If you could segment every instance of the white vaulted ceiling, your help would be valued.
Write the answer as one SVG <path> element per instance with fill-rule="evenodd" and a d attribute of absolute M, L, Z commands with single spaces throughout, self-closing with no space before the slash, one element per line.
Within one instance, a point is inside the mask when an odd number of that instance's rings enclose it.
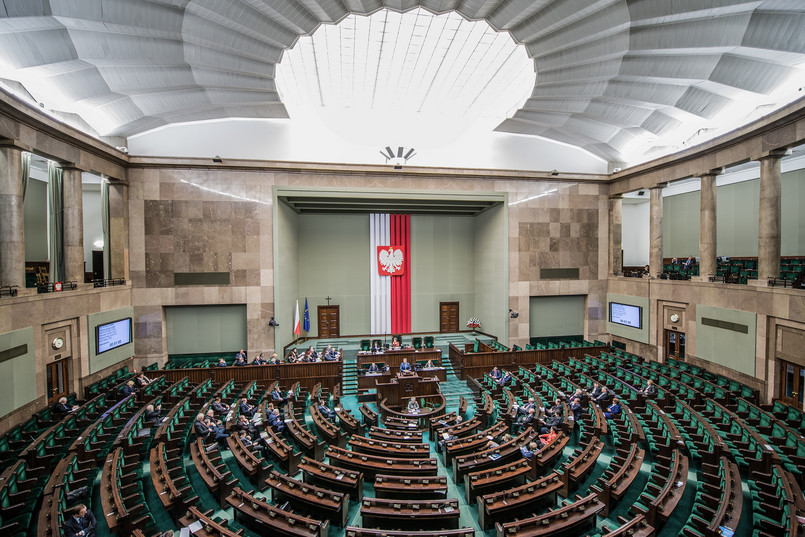
<path fill-rule="evenodd" d="M 3 0 L 0 4 L 0 76 L 50 110 L 78 115 L 101 136 L 129 136 L 169 124 L 217 118 L 288 118 L 288 113 L 275 84 L 276 67 L 286 50 L 324 24 L 337 24 L 351 14 L 369 15 L 383 9 L 405 12 L 419 7 L 436 14 L 456 12 L 468 20 L 483 20 L 525 46 L 537 77 L 530 97 L 495 129 L 502 132 L 535 135 L 580 147 L 606 160 L 616 162 L 642 160 L 727 125 L 734 128 L 795 99 L 805 84 L 805 0 L 178 0 Z M 430 62 L 432 57 L 423 54 L 415 61 Z"/>

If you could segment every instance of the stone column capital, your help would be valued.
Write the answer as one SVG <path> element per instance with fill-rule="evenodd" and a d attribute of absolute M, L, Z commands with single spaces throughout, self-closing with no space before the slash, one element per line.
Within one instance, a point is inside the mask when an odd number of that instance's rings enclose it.
<path fill-rule="evenodd" d="M 0 138 L 0 147 L 2 148 L 15 149 L 21 151 L 29 151 L 30 149 L 24 145 L 23 145 L 21 141 L 16 139 Z"/>
<path fill-rule="evenodd" d="M 756 156 L 752 156 L 750 160 L 760 161 L 770 159 L 780 159 L 785 156 L 791 153 L 791 149 L 785 148 L 780 148 L 782 149 L 777 149 L 766 151 Z"/>
<path fill-rule="evenodd" d="M 623 196 L 622 192 L 621 194 L 617 194 L 609 195 L 609 200 L 622 200 L 624 196 Z"/>
<path fill-rule="evenodd" d="M 65 171 L 78 171 L 80 172 L 89 171 L 82 168 L 77 164 L 72 162 L 59 162 L 59 166 Z"/>
<path fill-rule="evenodd" d="M 695 177 L 699 177 L 700 178 L 708 176 L 716 176 L 720 175 L 724 173 L 724 167 L 718 167 L 720 168 L 716 168 L 696 174 Z"/>
<path fill-rule="evenodd" d="M 655 185 L 648 188 L 651 190 L 661 190 L 667 187 L 669 183 L 667 182 L 660 182 L 662 183 L 658 183 Z"/>

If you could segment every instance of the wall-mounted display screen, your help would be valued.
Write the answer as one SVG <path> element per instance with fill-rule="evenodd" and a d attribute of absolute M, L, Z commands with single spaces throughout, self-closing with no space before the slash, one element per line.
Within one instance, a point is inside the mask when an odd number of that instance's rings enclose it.
<path fill-rule="evenodd" d="M 626 304 L 614 302 L 609 302 L 609 321 L 613 323 L 622 325 L 638 329 L 642 329 L 642 307 Z"/>
<path fill-rule="evenodd" d="M 132 342 L 132 318 L 127 318 L 96 326 L 96 344 L 97 354 L 101 354 Z"/>

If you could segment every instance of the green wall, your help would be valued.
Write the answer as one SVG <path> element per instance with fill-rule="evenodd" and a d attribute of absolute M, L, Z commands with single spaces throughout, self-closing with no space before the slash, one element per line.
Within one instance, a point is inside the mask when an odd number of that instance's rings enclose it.
<path fill-rule="evenodd" d="M 247 348 L 246 304 L 227 305 L 171 306 L 165 307 L 167 354 L 181 354 L 227 352 L 236 353 L 240 348 Z"/>
<path fill-rule="evenodd" d="M 34 340 L 34 331 L 33 326 L 16 331 L 0 334 L 0 352 L 22 345 L 27 345 L 27 353 L 4 361 L 0 362 L 0 417 L 6 415 L 20 407 L 34 400 L 37 392 L 36 385 L 35 349 Z"/>
<path fill-rule="evenodd" d="M 474 250 L 475 278 L 475 309 L 473 313 L 482 321 L 481 331 L 496 335 L 504 342 L 508 341 L 509 316 L 508 311 L 509 282 L 508 277 L 508 201 L 506 200 L 475 217 L 475 246 Z M 462 321 L 466 322 L 470 315 L 462 315 Z"/>
<path fill-rule="evenodd" d="M 680 195 L 664 197 L 663 202 L 663 257 L 686 257 L 690 254 L 697 258 L 699 254 L 700 222 L 700 191 Z"/>
<path fill-rule="evenodd" d="M 295 338 L 293 331 L 294 310 L 295 302 L 299 295 L 298 252 L 298 241 L 297 237 L 298 215 L 284 203 L 277 200 L 275 186 L 274 209 L 274 226 L 276 230 L 276 239 L 273 245 L 273 257 L 275 261 L 274 287 L 275 293 L 275 320 L 281 325 L 273 329 L 275 334 L 275 350 L 281 354 L 281 349 Z M 300 305 L 300 320 L 303 313 L 302 309 L 304 306 L 303 301 Z"/>
<path fill-rule="evenodd" d="M 134 318 L 133 307 L 127 307 L 125 308 L 87 315 L 87 322 L 89 342 L 89 363 L 90 375 L 129 358 L 134 355 L 134 326 L 132 320 L 132 342 L 112 350 L 99 355 L 96 352 L 96 328 L 98 325 L 129 317 Z"/>
<path fill-rule="evenodd" d="M 758 211 L 759 179 L 717 187 L 717 255 L 738 257 L 757 256 L 759 215 Z M 689 255 L 699 256 L 700 191 L 664 197 L 663 240 L 663 257 L 681 257 Z M 781 182 L 781 256 L 805 255 L 805 213 L 800 208 L 805 205 L 805 169 L 782 173 Z"/>
<path fill-rule="evenodd" d="M 530 296 L 529 331 L 529 337 L 542 337 L 583 335 L 586 309 L 586 295 L 569 295 L 565 296 Z"/>
<path fill-rule="evenodd" d="M 475 230 L 474 217 L 413 215 L 411 219 L 411 246 L 412 296 L 411 300 L 412 316 L 412 332 L 421 332 L 439 330 L 439 302 L 459 301 L 460 329 L 472 314 L 482 315 L 475 311 L 474 275 L 475 271 L 474 254 L 474 238 Z"/>
<path fill-rule="evenodd" d="M 47 194 L 47 183 L 34 179 L 29 179 L 26 189 L 26 193 L 23 207 L 24 219 L 25 251 L 25 261 L 45 261 L 49 260 L 48 247 L 47 223 L 48 217 Z"/>
<path fill-rule="evenodd" d="M 696 337 L 695 341 L 697 357 L 724 366 L 751 376 L 755 375 L 756 329 L 757 321 L 757 313 L 721 308 L 710 306 L 696 305 Z M 702 318 L 708 318 L 735 324 L 747 326 L 747 333 L 743 333 L 721 327 L 707 325 L 702 323 Z"/>
<path fill-rule="evenodd" d="M 369 235 L 369 215 L 350 214 L 346 215 L 299 215 L 297 221 L 298 243 L 305 246 L 298 249 L 298 277 L 300 309 L 300 322 L 304 314 L 304 298 L 308 298 L 310 317 L 310 336 L 317 337 L 317 305 L 327 305 L 326 296 L 332 297 L 330 304 L 340 305 L 340 330 L 342 334 L 359 334 L 368 333 L 370 314 L 369 287 L 370 268 Z"/>
<path fill-rule="evenodd" d="M 607 332 L 620 337 L 647 344 L 649 343 L 649 302 L 647 298 L 638 297 L 627 295 L 608 293 L 605 314 L 607 321 Z M 609 314 L 610 302 L 614 302 L 642 307 L 642 328 L 638 329 L 622 325 L 609 322 Z"/>

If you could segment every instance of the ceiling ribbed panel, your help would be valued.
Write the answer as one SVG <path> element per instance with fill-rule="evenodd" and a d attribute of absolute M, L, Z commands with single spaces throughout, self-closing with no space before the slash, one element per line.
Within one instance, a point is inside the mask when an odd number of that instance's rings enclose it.
<path fill-rule="evenodd" d="M 768 109 L 788 85 L 801 87 L 805 54 L 805 0 L 187 0 L 0 0 L 0 78 L 19 82 L 29 95 L 51 110 L 79 115 L 101 134 L 127 136 L 170 122 L 227 117 L 288 118 L 274 81 L 275 66 L 301 36 L 313 34 L 320 25 L 339 23 L 351 13 L 367 16 L 385 7 L 402 13 L 421 6 L 434 14 L 455 11 L 470 20 L 482 19 L 524 45 L 538 75 L 530 98 L 495 130 L 544 136 L 585 148 L 609 160 L 623 160 L 624 149 L 642 137 L 643 142 L 679 129 L 711 130 L 712 124 L 738 109 L 749 118 L 754 111 Z M 472 64 L 452 68 L 442 62 L 439 52 L 413 57 L 405 51 L 425 33 L 423 27 L 413 27 L 413 34 L 400 31 L 394 49 L 384 51 L 373 87 L 408 85 L 422 96 L 421 110 L 439 109 L 444 100 L 472 99 Z M 435 96 L 411 81 L 394 81 L 401 65 L 411 72 L 428 73 L 437 68 L 441 77 L 452 78 L 463 93 Z M 352 40 L 358 61 L 364 45 L 346 28 L 337 39 Z M 492 44 L 478 41 L 479 56 Z M 288 100 L 304 104 L 303 96 L 287 96 Z M 454 39 L 473 39 L 472 34 L 456 34 Z M 325 50 L 310 50 L 310 54 L 328 54 L 330 43 Z M 356 88 L 355 95 L 364 94 L 367 88 Z M 646 154 L 660 149 L 645 146 Z"/>

